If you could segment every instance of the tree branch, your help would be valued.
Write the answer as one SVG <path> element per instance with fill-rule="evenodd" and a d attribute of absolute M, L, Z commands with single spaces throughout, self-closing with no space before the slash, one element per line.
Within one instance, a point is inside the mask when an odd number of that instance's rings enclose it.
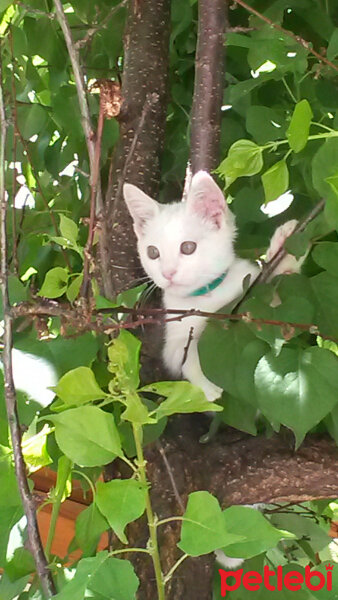
<path fill-rule="evenodd" d="M 328 59 L 324 56 L 320 54 L 312 48 L 310 43 L 301 37 L 284 28 L 250 6 L 242 0 L 234 0 L 236 4 L 240 5 L 246 10 L 260 19 L 278 31 L 279 31 L 291 38 L 319 60 L 320 62 L 324 63 L 329 66 L 336 71 L 338 71 L 338 66 L 333 63 Z"/>
<path fill-rule="evenodd" d="M 190 157 L 193 174 L 201 169 L 210 171 L 216 167 L 219 161 L 219 148 L 221 121 L 221 109 L 223 98 L 223 91 L 225 79 L 224 66 L 224 40 L 227 12 L 227 2 L 223 0 L 199 0 L 198 40 L 197 45 L 195 68 L 195 81 L 191 121 L 191 144 Z"/>
<path fill-rule="evenodd" d="M 7 232 L 6 227 L 7 203 L 5 185 L 5 147 L 7 131 L 7 125 L 4 104 L 2 81 L 2 62 L 0 56 L 0 108 L 1 130 L 0 155 L 0 178 L 1 224 L 1 288 L 4 316 L 4 347 L 3 354 L 4 376 L 4 390 L 6 407 L 10 430 L 13 450 L 15 470 L 24 510 L 27 520 L 27 530 L 30 547 L 45 596 L 49 598 L 56 593 L 54 583 L 47 563 L 38 529 L 34 500 L 29 489 L 26 473 L 26 468 L 23 457 L 21 445 L 21 432 L 17 409 L 16 395 L 13 378 L 12 363 L 12 316 L 10 310 L 8 287 L 7 248 Z"/>

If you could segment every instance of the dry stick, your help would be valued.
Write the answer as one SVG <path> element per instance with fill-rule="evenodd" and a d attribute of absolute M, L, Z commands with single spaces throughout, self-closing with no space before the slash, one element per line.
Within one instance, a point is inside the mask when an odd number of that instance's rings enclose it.
<path fill-rule="evenodd" d="M 7 124 L 4 105 L 2 82 L 2 62 L 0 56 L 0 108 L 1 130 L 0 157 L 0 184 L 1 220 L 1 287 L 4 315 L 4 347 L 3 354 L 5 402 L 11 435 L 16 476 L 25 514 L 27 519 L 27 530 L 30 547 L 44 594 L 48 598 L 54 595 L 56 591 L 44 552 L 38 529 L 34 500 L 29 489 L 26 473 L 26 468 L 22 453 L 21 440 L 21 432 L 17 409 L 16 395 L 13 378 L 12 363 L 12 316 L 10 310 L 8 287 L 7 248 L 7 238 L 6 223 L 7 205 L 5 187 L 5 146 L 7 131 Z"/>
<path fill-rule="evenodd" d="M 310 53 L 315 56 L 318 60 L 326 64 L 332 68 L 336 71 L 338 71 L 338 66 L 333 63 L 328 59 L 324 56 L 320 54 L 311 47 L 310 43 L 301 37 L 285 29 L 281 26 L 262 14 L 250 6 L 242 0 L 234 0 L 236 4 L 240 5 L 249 12 L 253 14 L 275 29 L 283 33 L 291 38 L 303 47 Z"/>

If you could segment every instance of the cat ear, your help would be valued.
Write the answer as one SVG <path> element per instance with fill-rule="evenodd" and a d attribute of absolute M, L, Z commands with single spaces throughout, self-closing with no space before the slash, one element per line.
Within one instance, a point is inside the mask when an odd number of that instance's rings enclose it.
<path fill-rule="evenodd" d="M 187 199 L 187 203 L 190 209 L 204 219 L 213 223 L 219 228 L 221 227 L 223 221 L 223 217 L 227 206 L 225 200 L 224 196 L 221 190 L 210 175 L 205 171 L 198 171 L 193 177 Z"/>
<path fill-rule="evenodd" d="M 129 211 L 134 222 L 134 227 L 136 235 L 139 236 L 143 233 L 145 224 L 150 220 L 151 220 L 158 214 L 159 210 L 158 203 L 134 185 L 125 183 L 123 187 L 123 195 Z"/>

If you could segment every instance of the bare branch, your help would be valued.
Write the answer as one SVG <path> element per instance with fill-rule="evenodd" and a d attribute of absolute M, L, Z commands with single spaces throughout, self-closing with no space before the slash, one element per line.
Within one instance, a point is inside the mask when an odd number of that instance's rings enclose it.
<path fill-rule="evenodd" d="M 12 363 L 12 316 L 10 310 L 8 287 L 7 248 L 7 236 L 6 225 L 7 203 L 5 187 L 5 147 L 7 131 L 7 124 L 4 106 L 2 79 L 2 62 L 0 56 L 0 108 L 1 130 L 0 155 L 0 191 L 1 213 L 1 290 L 4 314 L 4 347 L 3 354 L 4 376 L 4 388 L 6 408 L 11 435 L 16 476 L 25 514 L 27 519 L 27 530 L 30 547 L 45 596 L 49 598 L 56 593 L 55 586 L 47 563 L 38 529 L 34 500 L 29 489 L 26 473 L 26 468 L 23 457 L 21 445 L 21 432 L 17 409 L 16 395 L 13 378 Z"/>

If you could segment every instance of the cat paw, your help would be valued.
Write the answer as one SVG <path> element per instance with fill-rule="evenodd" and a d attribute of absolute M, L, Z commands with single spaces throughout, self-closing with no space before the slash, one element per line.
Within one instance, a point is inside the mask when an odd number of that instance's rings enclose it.
<path fill-rule="evenodd" d="M 209 402 L 213 402 L 220 398 L 223 392 L 223 389 L 217 386 L 211 382 L 207 381 L 200 386 L 205 394 L 206 397 Z"/>
<path fill-rule="evenodd" d="M 266 256 L 266 260 L 268 263 L 283 246 L 286 240 L 294 231 L 298 222 L 297 220 L 290 220 L 277 228 L 272 237 L 270 243 Z M 299 273 L 306 256 L 306 254 L 298 260 L 292 254 L 287 254 L 276 267 L 273 273 L 273 277 L 280 274 L 284 274 Z"/>
<path fill-rule="evenodd" d="M 285 223 L 277 228 L 274 233 L 270 241 L 269 247 L 267 251 L 266 258 L 267 262 L 271 260 L 275 254 L 279 251 L 284 244 L 286 240 L 293 232 L 297 224 L 297 220 L 290 220 Z"/>

